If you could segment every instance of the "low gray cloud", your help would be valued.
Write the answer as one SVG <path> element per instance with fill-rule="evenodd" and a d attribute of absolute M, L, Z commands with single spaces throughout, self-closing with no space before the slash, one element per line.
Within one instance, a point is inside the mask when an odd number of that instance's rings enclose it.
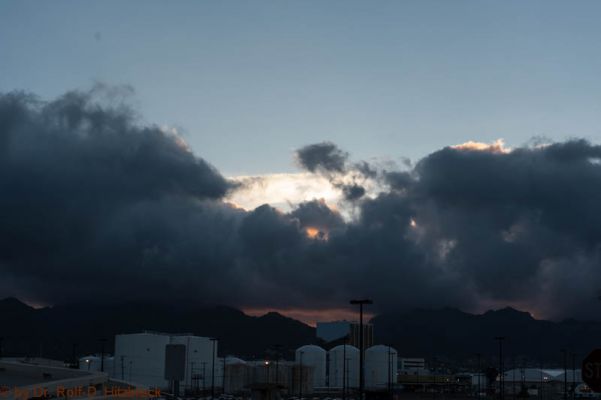
<path fill-rule="evenodd" d="M 102 103 L 95 92 L 72 92 L 48 103 L 26 94 L 15 93 L 0 95 L 0 271 L 3 277 L 0 295 L 15 295 L 41 303 L 132 300 L 186 301 L 227 304 L 242 307 L 336 307 L 345 305 L 350 297 L 367 295 L 375 299 L 377 311 L 412 307 L 455 306 L 470 310 L 491 305 L 511 305 L 549 317 L 594 316 L 600 311 L 597 298 L 601 285 L 601 147 L 579 139 L 542 146 L 517 148 L 510 152 L 447 147 L 422 158 L 409 171 L 385 171 L 364 162 L 351 162 L 348 154 L 329 142 L 307 146 L 297 153 L 300 163 L 311 172 L 330 175 L 334 184 L 351 187 L 346 196 L 358 210 L 350 222 L 322 201 L 308 199 L 286 214 L 266 204 L 248 212 L 225 203 L 225 195 L 235 188 L 216 169 L 190 151 L 178 135 L 139 122 L 132 111 L 116 102 Z M 371 181 L 387 189 L 375 197 L 364 196 L 364 183 Z"/>

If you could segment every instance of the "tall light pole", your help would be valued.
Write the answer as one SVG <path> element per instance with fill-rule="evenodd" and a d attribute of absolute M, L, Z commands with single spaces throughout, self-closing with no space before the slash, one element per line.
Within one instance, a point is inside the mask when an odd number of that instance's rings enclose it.
<path fill-rule="evenodd" d="M 343 380 L 342 391 L 343 389 L 342 396 L 343 400 L 346 400 L 346 372 L 347 374 L 346 368 L 347 364 L 346 359 L 346 345 L 347 347 L 348 336 L 344 336 L 343 347 L 343 367 L 342 382 Z"/>
<path fill-rule="evenodd" d="M 567 350 L 565 349 L 561 349 L 561 353 L 563 354 L 564 377 L 564 392 L 563 399 L 566 400 L 567 400 Z"/>
<path fill-rule="evenodd" d="M 480 397 L 481 389 L 481 354 L 479 353 L 477 353 L 477 363 L 478 381 L 478 391 L 477 395 L 478 399 Z"/>
<path fill-rule="evenodd" d="M 388 346 L 388 394 L 392 400 L 392 370 L 391 366 L 392 362 L 392 347 Z"/>
<path fill-rule="evenodd" d="M 214 400 L 215 396 L 215 365 L 216 347 L 217 339 L 215 338 L 210 338 L 213 344 L 212 351 L 212 366 L 211 387 L 211 399 Z"/>
<path fill-rule="evenodd" d="M 499 398 L 500 400 L 504 400 L 504 375 L 503 352 L 503 342 L 505 339 L 505 337 L 499 336 L 494 338 L 494 339 L 498 341 L 499 345 Z"/>
<path fill-rule="evenodd" d="M 190 366 L 190 386 L 189 384 L 190 390 L 192 390 L 194 389 L 194 361 L 191 361 Z"/>
<path fill-rule="evenodd" d="M 227 393 L 226 392 L 226 356 L 227 355 L 223 354 L 223 378 L 222 383 L 223 389 L 223 394 Z"/>
<path fill-rule="evenodd" d="M 373 304 L 373 301 L 369 299 L 360 299 L 356 300 L 351 300 L 349 304 L 355 305 L 359 305 L 360 318 L 359 333 L 360 366 L 359 387 L 359 400 L 364 400 L 364 384 L 365 386 L 364 377 L 364 343 L 363 320 L 363 306 Z"/>
<path fill-rule="evenodd" d="M 204 360 L 202 363 L 202 372 L 203 386 L 202 391 L 203 389 L 203 398 L 206 394 L 206 364 L 207 364 Z"/>
<path fill-rule="evenodd" d="M 575 377 L 576 371 L 576 355 L 574 352 L 572 355 L 572 400 L 575 400 L 576 376 Z"/>
<path fill-rule="evenodd" d="M 303 356 L 304 352 L 302 351 L 300 351 L 299 358 L 299 400 L 302 400 L 302 394 L 303 376 Z"/>
<path fill-rule="evenodd" d="M 544 372 L 543 370 L 544 366 L 542 360 L 540 363 L 540 396 L 540 400 L 543 400 L 544 396 L 544 391 L 543 393 L 544 385 Z"/>

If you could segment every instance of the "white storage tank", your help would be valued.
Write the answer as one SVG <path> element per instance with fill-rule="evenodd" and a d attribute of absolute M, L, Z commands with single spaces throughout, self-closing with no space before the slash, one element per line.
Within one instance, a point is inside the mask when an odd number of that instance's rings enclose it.
<path fill-rule="evenodd" d="M 355 388 L 359 387 L 359 349 L 350 345 L 340 345 L 333 348 L 329 351 L 329 386 L 332 388 L 341 388 L 345 386 L 348 388 Z M 344 360 L 346 357 L 346 371 Z M 344 379 L 346 380 L 346 385 L 343 385 Z"/>
<path fill-rule="evenodd" d="M 310 367 L 313 371 L 313 375 L 312 379 L 314 388 L 322 387 L 326 387 L 326 351 L 321 347 L 314 345 L 306 345 L 297 349 L 295 355 L 295 363 L 301 365 L 301 357 L 303 367 Z"/>
<path fill-rule="evenodd" d="M 369 348 L 365 351 L 365 387 L 372 390 L 385 390 L 388 388 L 389 380 L 393 385 L 396 381 L 397 371 L 397 351 L 389 346 L 381 345 L 377 345 Z"/>

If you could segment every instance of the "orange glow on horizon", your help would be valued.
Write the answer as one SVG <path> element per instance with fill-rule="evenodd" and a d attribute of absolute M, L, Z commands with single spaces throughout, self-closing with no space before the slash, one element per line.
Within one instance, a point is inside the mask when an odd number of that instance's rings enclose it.
<path fill-rule="evenodd" d="M 317 322 L 325 322 L 346 320 L 349 321 L 358 321 L 358 311 L 353 309 L 341 308 L 317 309 L 289 309 L 267 308 L 246 308 L 242 311 L 248 315 L 260 317 L 270 312 L 276 312 L 285 316 L 302 322 L 310 326 L 315 327 Z M 376 315 L 364 311 L 364 321 L 368 321 Z"/>

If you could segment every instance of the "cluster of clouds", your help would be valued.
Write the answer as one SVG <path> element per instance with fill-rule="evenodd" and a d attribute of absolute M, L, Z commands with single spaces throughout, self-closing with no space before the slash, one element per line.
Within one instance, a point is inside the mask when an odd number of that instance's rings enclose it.
<path fill-rule="evenodd" d="M 511 305 L 551 319 L 569 316 L 593 317 L 600 311 L 598 298 L 601 287 L 601 147 L 580 139 L 507 149 L 499 142 L 487 145 L 474 142 L 439 149 L 407 168 L 393 170 L 369 163 L 352 161 L 349 154 L 328 142 L 309 145 L 296 151 L 297 162 L 309 173 L 326 180 L 344 195 L 337 207 L 320 199 L 307 199 L 284 212 L 266 203 L 249 211 L 235 206 L 226 200 L 241 184 L 223 177 L 220 172 L 190 150 L 176 133 L 141 123 L 123 103 L 98 101 L 97 92 L 71 92 L 47 103 L 25 93 L 0 94 L 0 296 L 15 296 L 42 304 L 81 301 L 186 301 L 237 306 L 318 309 L 344 306 L 350 297 L 373 297 L 378 311 L 423 307 L 452 306 L 475 311 L 483 307 Z M 348 206 L 355 210 L 351 218 L 344 218 L 339 209 Z M 368 195 L 370 186 L 381 188 L 375 195 Z"/>

